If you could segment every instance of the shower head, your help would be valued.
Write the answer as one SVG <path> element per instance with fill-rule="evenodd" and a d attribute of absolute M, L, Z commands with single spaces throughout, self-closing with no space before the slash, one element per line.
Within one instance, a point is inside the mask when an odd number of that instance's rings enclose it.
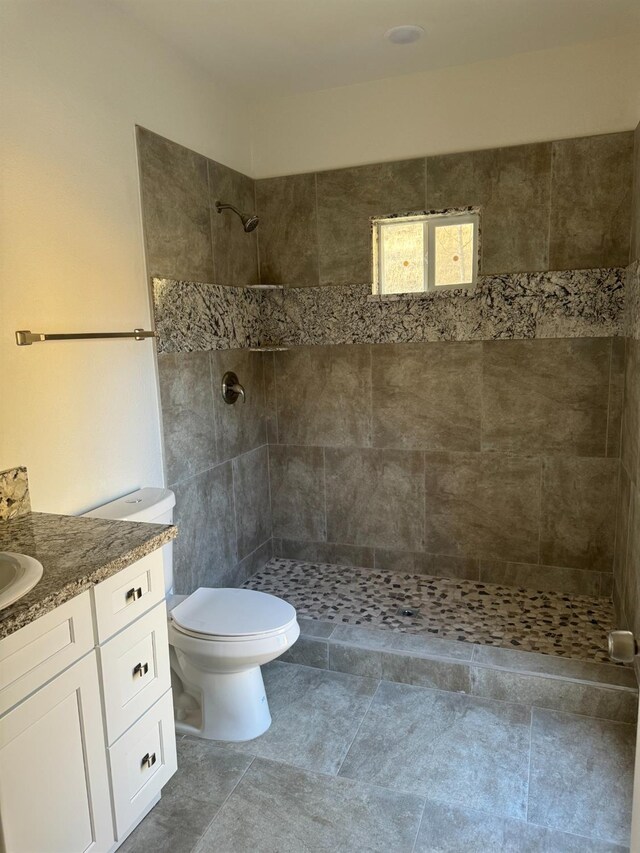
<path fill-rule="evenodd" d="M 234 205 L 227 203 L 216 201 L 215 206 L 219 214 L 226 209 L 232 210 L 240 219 L 243 225 L 244 231 L 248 233 L 256 229 L 259 223 L 259 219 L 257 215 L 251 215 L 243 213 L 237 209 Z"/>

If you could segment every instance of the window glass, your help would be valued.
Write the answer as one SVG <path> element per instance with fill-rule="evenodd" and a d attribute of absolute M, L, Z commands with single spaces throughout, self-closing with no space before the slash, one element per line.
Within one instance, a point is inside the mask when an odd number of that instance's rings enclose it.
<path fill-rule="evenodd" d="M 372 218 L 373 293 L 383 295 L 409 294 L 450 288 L 474 288 L 478 269 L 479 210 L 466 208 L 462 210 L 409 214 L 405 216 Z"/>
<path fill-rule="evenodd" d="M 424 259 L 426 248 L 424 244 L 424 228 L 421 222 L 387 223 L 380 228 L 380 236 L 382 259 L 381 267 L 385 285 L 385 293 L 419 292 L 425 290 L 424 269 Z"/>
<path fill-rule="evenodd" d="M 434 283 L 436 287 L 469 284 L 473 283 L 474 259 L 474 225 L 468 222 L 462 224 L 434 225 L 435 266 Z"/>

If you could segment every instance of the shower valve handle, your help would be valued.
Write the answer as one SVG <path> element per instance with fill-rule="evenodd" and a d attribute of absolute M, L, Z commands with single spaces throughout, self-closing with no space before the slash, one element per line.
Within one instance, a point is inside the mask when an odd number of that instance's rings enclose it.
<path fill-rule="evenodd" d="M 243 403 L 247 401 L 244 387 L 240 383 L 236 374 L 228 370 L 223 377 L 221 387 L 222 395 L 225 402 L 229 404 L 235 404 L 239 397 L 241 398 Z"/>

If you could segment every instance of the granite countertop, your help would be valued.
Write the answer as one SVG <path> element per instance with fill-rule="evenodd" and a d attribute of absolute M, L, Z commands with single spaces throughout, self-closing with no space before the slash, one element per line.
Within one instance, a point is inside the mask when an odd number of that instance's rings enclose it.
<path fill-rule="evenodd" d="M 43 564 L 43 577 L 32 590 L 7 608 L 0 610 L 0 639 L 9 635 L 77 595 L 109 577 L 172 540 L 177 534 L 177 527 L 167 525 L 37 513 L 28 513 L 0 523 L 0 552 L 16 552 L 34 557 Z"/>

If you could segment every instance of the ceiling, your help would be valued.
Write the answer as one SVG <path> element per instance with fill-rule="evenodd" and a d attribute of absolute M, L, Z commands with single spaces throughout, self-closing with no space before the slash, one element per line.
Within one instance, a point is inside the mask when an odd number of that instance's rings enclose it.
<path fill-rule="evenodd" d="M 640 32 L 640 0 L 107 0 L 204 70 L 212 79 L 254 97 L 279 97 L 508 56 L 521 53 Z M 389 43 L 382 36 L 388 28 L 402 24 L 419 24 L 427 33 L 418 43 L 402 46 Z"/>

